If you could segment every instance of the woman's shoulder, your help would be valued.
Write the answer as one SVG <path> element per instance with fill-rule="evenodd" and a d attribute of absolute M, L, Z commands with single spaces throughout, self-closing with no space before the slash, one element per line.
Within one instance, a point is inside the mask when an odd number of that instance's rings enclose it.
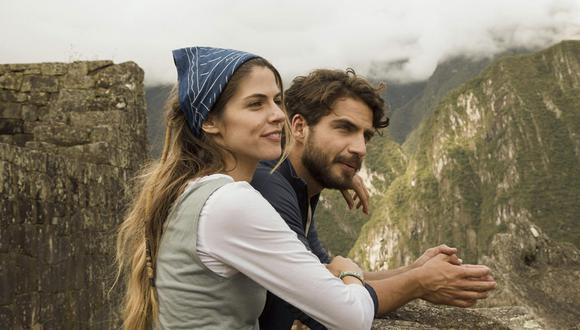
<path fill-rule="evenodd" d="M 189 181 L 188 185 L 184 191 L 184 194 L 202 185 L 217 181 L 222 181 L 223 185 L 214 191 L 211 197 L 213 199 L 221 199 L 225 198 L 229 200 L 236 198 L 241 200 L 254 199 L 262 196 L 248 181 L 235 181 L 231 176 L 224 174 L 212 174 L 205 176 L 196 178 Z"/>
<path fill-rule="evenodd" d="M 259 224 L 264 221 L 271 222 L 270 226 L 276 224 L 271 220 L 277 216 L 277 214 L 270 204 L 264 199 L 260 193 L 256 190 L 246 181 L 231 181 L 218 188 L 207 200 L 203 208 L 202 215 L 207 216 L 212 218 L 212 226 L 220 227 L 224 226 L 230 229 L 234 227 L 242 231 L 247 230 L 254 224 Z M 242 229 L 237 227 L 242 225 Z"/>
<path fill-rule="evenodd" d="M 235 205 L 235 204 L 251 202 L 261 202 L 263 199 L 261 194 L 249 183 L 245 181 L 233 181 L 234 180 L 225 184 L 221 187 L 215 191 L 216 192 L 212 195 L 212 199 L 231 204 Z"/>

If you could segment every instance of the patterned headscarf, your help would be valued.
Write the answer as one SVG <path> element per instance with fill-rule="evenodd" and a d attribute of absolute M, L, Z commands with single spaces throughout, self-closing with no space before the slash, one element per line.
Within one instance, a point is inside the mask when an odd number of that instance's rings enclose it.
<path fill-rule="evenodd" d="M 209 113 L 224 89 L 227 83 L 237 69 L 245 62 L 258 56 L 252 54 L 236 50 L 205 47 L 190 47 L 173 50 L 173 57 L 178 72 L 179 100 L 181 110 L 185 113 L 187 121 L 195 136 L 201 136 L 201 128 Z"/>

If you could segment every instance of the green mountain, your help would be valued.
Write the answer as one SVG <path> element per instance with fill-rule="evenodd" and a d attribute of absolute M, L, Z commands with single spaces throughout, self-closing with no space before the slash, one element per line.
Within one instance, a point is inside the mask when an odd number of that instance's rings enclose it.
<path fill-rule="evenodd" d="M 569 308 L 570 302 L 579 301 L 580 293 L 576 282 L 580 273 L 580 259 L 578 251 L 580 244 L 580 159 L 580 41 L 566 41 L 540 52 L 529 55 L 507 56 L 494 62 L 478 76 L 454 90 L 443 99 L 417 132 L 416 152 L 408 156 L 407 170 L 390 184 L 369 221 L 363 227 L 350 255 L 366 267 L 373 269 L 407 264 L 427 248 L 443 243 L 458 247 L 465 262 L 471 263 L 487 261 L 498 270 L 505 289 L 499 293 L 504 303 L 509 299 L 532 307 L 553 326 L 566 326 L 580 321 L 580 312 Z"/>
<path fill-rule="evenodd" d="M 371 207 L 371 213 L 381 205 L 382 196 L 388 185 L 394 179 L 392 173 L 402 173 L 406 168 L 406 154 L 411 154 L 417 141 L 411 133 L 424 118 L 428 118 L 432 113 L 434 108 L 445 96 L 448 92 L 476 76 L 492 61 L 488 58 L 477 60 L 464 57 L 457 57 L 440 63 L 428 81 L 423 81 L 411 83 L 390 83 L 387 78 L 386 89 L 383 95 L 389 106 L 389 112 L 390 124 L 383 137 L 376 137 L 369 145 L 368 155 L 362 175 L 373 174 L 367 181 L 372 188 Z M 317 209 L 316 219 L 317 219 L 319 235 L 326 248 L 335 255 L 346 255 L 356 240 L 362 226 L 370 217 L 356 211 L 349 211 L 340 193 L 326 190 L 322 194 L 323 203 Z M 381 180 L 375 180 L 384 176 L 391 177 L 387 184 Z M 403 143 L 409 135 L 409 140 L 400 148 L 397 144 Z"/>

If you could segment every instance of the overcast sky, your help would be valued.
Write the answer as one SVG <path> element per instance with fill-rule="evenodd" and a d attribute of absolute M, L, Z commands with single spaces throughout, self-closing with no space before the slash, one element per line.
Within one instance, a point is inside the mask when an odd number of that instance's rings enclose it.
<path fill-rule="evenodd" d="M 175 82 L 176 76 L 171 55 L 171 49 L 200 45 L 239 49 L 255 53 L 268 59 L 279 69 L 286 80 L 317 67 L 345 68 L 349 66 L 366 75 L 372 67 L 385 67 L 385 63 L 396 61 L 402 64 L 380 74 L 394 80 L 415 80 L 427 78 L 433 71 L 438 62 L 455 55 L 484 56 L 496 53 L 511 47 L 545 47 L 564 39 L 580 39 L 580 0 L 481 0 L 318 1 L 261 1 L 257 0 L 231 1 L 216 0 L 194 1 L 111 0 L 85 1 L 0 0 L 0 63 L 10 63 L 110 59 L 118 63 L 130 60 L 137 62 L 146 72 L 146 83 Z"/>

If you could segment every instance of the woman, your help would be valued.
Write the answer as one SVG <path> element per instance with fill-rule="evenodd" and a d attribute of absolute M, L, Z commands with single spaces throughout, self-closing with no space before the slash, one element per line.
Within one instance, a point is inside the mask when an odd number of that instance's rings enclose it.
<path fill-rule="evenodd" d="M 325 268 L 302 244 L 270 205 L 249 183 L 259 160 L 280 158 L 282 133 L 287 121 L 283 108 L 282 83 L 279 73 L 269 62 L 252 54 L 231 50 L 202 47 L 177 49 L 173 53 L 178 73 L 179 98 L 174 94 L 168 102 L 165 142 L 161 160 L 152 166 L 141 178 L 140 190 L 119 231 L 117 253 L 119 271 L 127 273 L 127 290 L 124 309 L 124 328 L 139 329 L 154 327 L 177 329 L 257 329 L 267 290 L 308 313 L 329 328 L 362 329 L 371 327 L 374 311 L 372 299 L 357 276 L 346 276 L 339 280 L 332 274 L 348 271 L 361 273 L 359 267 L 345 258 L 337 258 Z"/>

